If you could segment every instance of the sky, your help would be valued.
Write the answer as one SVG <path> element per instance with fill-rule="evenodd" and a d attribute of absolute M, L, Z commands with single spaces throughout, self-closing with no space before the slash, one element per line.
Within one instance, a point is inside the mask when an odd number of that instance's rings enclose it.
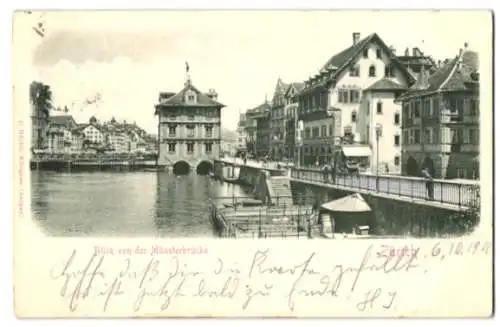
<path fill-rule="evenodd" d="M 226 106 L 222 112 L 223 128 L 235 130 L 239 113 L 261 104 L 266 98 L 271 99 L 278 77 L 286 83 L 303 81 L 318 72 L 319 68 L 334 54 L 350 46 L 353 32 L 361 32 L 361 38 L 376 32 L 388 46 L 394 46 L 398 54 L 403 54 L 405 48 L 418 47 L 437 60 L 454 57 L 465 42 L 481 55 L 480 47 L 491 40 L 491 31 L 487 29 L 492 17 L 487 12 L 457 11 L 288 11 L 137 11 L 97 12 L 49 12 L 42 14 L 34 12 L 29 16 L 33 23 L 42 19 L 47 34 L 43 38 L 31 32 L 30 78 L 51 85 L 56 107 L 75 104 L 70 113 L 79 122 L 87 121 L 93 114 L 102 121 L 114 117 L 120 121 L 135 122 L 150 132 L 155 132 L 157 124 L 153 109 L 160 91 L 179 92 L 185 81 L 185 62 L 189 62 L 192 84 L 203 92 L 213 87 L 218 93 L 218 100 Z M 96 104 L 81 108 L 81 102 L 97 93 L 101 93 L 101 100 Z"/>

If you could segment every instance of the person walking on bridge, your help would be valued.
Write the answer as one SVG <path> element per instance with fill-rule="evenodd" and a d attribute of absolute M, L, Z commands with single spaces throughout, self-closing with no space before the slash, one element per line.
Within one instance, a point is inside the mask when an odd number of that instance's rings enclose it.
<path fill-rule="evenodd" d="M 428 168 L 424 168 L 422 171 L 422 173 L 425 179 L 425 183 L 427 192 L 427 197 L 429 200 L 433 200 L 434 198 L 434 187 L 432 175 L 430 173 Z"/>

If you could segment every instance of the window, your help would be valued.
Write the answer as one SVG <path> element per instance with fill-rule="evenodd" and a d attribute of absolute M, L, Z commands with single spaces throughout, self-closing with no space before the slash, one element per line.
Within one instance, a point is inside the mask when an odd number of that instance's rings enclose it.
<path fill-rule="evenodd" d="M 333 125 L 329 125 L 329 136 L 332 136 L 333 134 Z"/>
<path fill-rule="evenodd" d="M 479 144 L 479 130 L 477 129 L 470 129 L 469 131 L 469 135 L 470 143 L 475 145 Z"/>
<path fill-rule="evenodd" d="M 395 77 L 395 71 L 394 66 L 393 66 L 389 64 L 385 68 L 385 77 Z"/>
<path fill-rule="evenodd" d="M 400 164 L 400 158 L 399 156 L 395 156 L 394 159 L 394 164 L 395 166 L 399 166 Z"/>
<path fill-rule="evenodd" d="M 311 131 L 310 127 L 307 127 L 305 130 L 305 139 L 310 139 L 311 137 Z"/>
<path fill-rule="evenodd" d="M 464 144 L 468 144 L 471 143 L 471 132 L 470 134 L 471 129 L 465 129 L 463 134 L 463 138 Z"/>
<path fill-rule="evenodd" d="M 359 77 L 360 73 L 359 66 L 355 65 L 356 66 L 352 66 L 350 69 L 349 75 L 352 77 Z"/>
<path fill-rule="evenodd" d="M 169 133 L 168 133 L 170 137 L 176 136 L 176 126 L 169 126 Z"/>
<path fill-rule="evenodd" d="M 415 103 L 414 101 L 414 117 L 416 118 L 420 118 L 420 101 L 416 101 Z"/>
<path fill-rule="evenodd" d="M 368 51 L 369 53 L 368 49 L 364 49 L 363 52 L 363 56 L 364 58 L 368 58 Z"/>
<path fill-rule="evenodd" d="M 315 138 L 319 137 L 319 127 L 313 127 L 312 130 L 312 137 Z"/>
<path fill-rule="evenodd" d="M 327 136 L 326 134 L 327 130 L 326 125 L 322 125 L 324 126 L 321 126 L 321 136 L 323 137 Z"/>
<path fill-rule="evenodd" d="M 192 153 L 194 152 L 194 143 L 188 143 L 186 144 L 187 148 L 187 153 L 191 154 Z"/>
<path fill-rule="evenodd" d="M 431 115 L 431 104 L 430 99 L 425 99 L 424 102 L 423 116 L 426 117 L 430 117 Z"/>
<path fill-rule="evenodd" d="M 394 116 L 394 124 L 398 125 L 399 123 L 400 125 L 400 115 L 399 113 L 395 113 Z"/>
<path fill-rule="evenodd" d="M 213 127 L 211 126 L 205 126 L 205 131 L 206 137 L 212 137 Z"/>
<path fill-rule="evenodd" d="M 194 120 L 195 119 L 195 115 L 193 114 L 189 114 L 188 117 L 189 120 Z"/>
<path fill-rule="evenodd" d="M 351 90 L 349 91 L 350 95 L 350 102 L 353 103 L 358 103 L 360 98 L 360 91 L 358 90 Z"/>
<path fill-rule="evenodd" d="M 419 131 L 418 129 L 413 131 L 414 133 L 414 143 L 416 144 L 420 144 L 420 130 Z"/>
<path fill-rule="evenodd" d="M 168 151 L 171 152 L 175 152 L 176 150 L 176 143 L 169 143 L 168 146 Z"/>
<path fill-rule="evenodd" d="M 400 144 L 400 135 L 395 135 L 394 138 L 394 144 L 395 146 L 399 146 Z"/>
<path fill-rule="evenodd" d="M 212 143 L 205 143 L 205 151 L 207 154 L 212 152 Z"/>
<path fill-rule="evenodd" d="M 341 103 L 348 103 L 349 101 L 349 91 L 346 89 L 339 89 L 338 92 L 338 102 Z"/>
<path fill-rule="evenodd" d="M 187 128 L 187 137 L 194 137 L 194 125 L 188 125 L 186 126 Z"/>
<path fill-rule="evenodd" d="M 407 130 L 403 131 L 403 144 L 406 145 L 410 144 L 409 141 L 409 132 L 410 131 Z"/>
<path fill-rule="evenodd" d="M 382 114 L 383 110 L 383 104 L 382 102 L 378 102 L 377 105 L 377 114 Z"/>
<path fill-rule="evenodd" d="M 351 122 L 354 123 L 357 121 L 357 115 L 356 111 L 352 111 L 351 116 Z"/>
<path fill-rule="evenodd" d="M 350 126 L 345 126 L 344 129 L 344 136 L 351 135 L 352 133 L 352 127 Z"/>
<path fill-rule="evenodd" d="M 467 178 L 467 169 L 465 168 L 457 168 L 457 178 Z"/>
<path fill-rule="evenodd" d="M 432 105 L 430 109 L 430 116 L 433 116 L 435 112 L 436 113 L 440 112 L 439 107 L 440 102 L 438 98 L 434 98 L 432 101 Z"/>
<path fill-rule="evenodd" d="M 425 128 L 424 133 L 424 143 L 427 144 L 432 144 L 433 139 L 432 136 L 432 129 L 430 128 Z"/>
<path fill-rule="evenodd" d="M 477 100 L 473 99 L 472 99 L 469 101 L 470 105 L 470 111 L 472 116 L 474 116 L 478 115 L 478 104 Z"/>
<path fill-rule="evenodd" d="M 375 77 L 376 75 L 376 69 L 374 65 L 371 65 L 369 68 L 369 77 Z"/>
<path fill-rule="evenodd" d="M 382 57 L 381 49 L 376 49 L 376 57 L 379 59 L 383 58 Z"/>
<path fill-rule="evenodd" d="M 341 103 L 359 103 L 360 99 L 360 90 L 356 89 L 338 89 L 338 102 Z"/>

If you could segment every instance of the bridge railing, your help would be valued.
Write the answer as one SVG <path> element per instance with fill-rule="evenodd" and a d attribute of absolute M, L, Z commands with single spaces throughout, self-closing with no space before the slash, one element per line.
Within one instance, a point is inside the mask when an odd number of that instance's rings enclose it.
<path fill-rule="evenodd" d="M 469 206 L 478 205 L 479 195 L 479 183 L 472 182 L 466 183 L 449 180 L 442 180 L 438 179 L 434 180 L 428 189 L 426 182 L 423 178 L 391 175 L 376 175 L 366 174 L 343 176 L 345 175 L 336 175 L 334 181 L 331 174 L 326 174 L 318 169 L 298 168 L 292 168 L 291 177 L 295 179 L 340 186 L 362 191 L 370 191 L 387 195 L 393 195 L 397 196 L 456 205 L 461 206 Z"/>

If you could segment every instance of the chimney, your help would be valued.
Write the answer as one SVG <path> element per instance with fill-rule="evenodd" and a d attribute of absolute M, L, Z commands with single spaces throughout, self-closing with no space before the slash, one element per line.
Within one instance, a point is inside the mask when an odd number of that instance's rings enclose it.
<path fill-rule="evenodd" d="M 208 93 L 207 94 L 208 97 L 213 100 L 217 100 L 217 96 L 218 96 L 217 92 L 214 90 L 216 89 L 210 88 Z"/>
<path fill-rule="evenodd" d="M 416 47 L 414 47 L 413 50 L 413 56 L 415 57 L 419 56 L 419 49 Z"/>
<path fill-rule="evenodd" d="M 353 40 L 353 45 L 355 45 L 359 42 L 360 38 L 360 34 L 359 32 L 355 32 L 352 34 Z"/>
<path fill-rule="evenodd" d="M 416 86 L 417 89 L 426 89 L 428 86 L 428 75 L 425 69 L 424 64 L 423 66 L 422 64 L 421 69 L 417 77 Z"/>
<path fill-rule="evenodd" d="M 442 66 L 442 61 L 440 60 L 438 60 L 437 66 L 439 67 L 437 68 L 441 68 Z"/>
<path fill-rule="evenodd" d="M 407 48 L 406 47 L 404 55 L 407 56 L 409 56 L 409 49 Z"/>
<path fill-rule="evenodd" d="M 394 46 L 392 44 L 389 49 L 390 49 L 390 51 L 394 54 L 396 54 L 396 50 Z"/>
<path fill-rule="evenodd" d="M 468 51 L 468 44 L 466 41 L 464 44 L 464 51 Z"/>

